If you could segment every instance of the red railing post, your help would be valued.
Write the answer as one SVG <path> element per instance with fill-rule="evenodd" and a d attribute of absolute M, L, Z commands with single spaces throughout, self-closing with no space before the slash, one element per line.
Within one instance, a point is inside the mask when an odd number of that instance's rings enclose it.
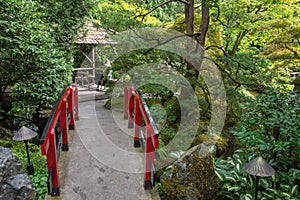
<path fill-rule="evenodd" d="M 70 92 L 71 92 L 68 99 L 68 112 L 70 115 L 70 121 L 69 128 L 70 130 L 74 130 L 75 128 L 75 120 L 74 105 L 74 98 L 75 100 L 74 95 L 75 97 L 74 92 L 74 90 L 71 86 Z"/>
<path fill-rule="evenodd" d="M 130 87 L 128 91 L 129 104 L 128 109 L 128 128 L 133 128 L 133 118 L 134 104 L 134 100 L 133 91 L 134 91 L 133 87 Z"/>
<path fill-rule="evenodd" d="M 49 148 L 47 152 L 47 157 L 48 171 L 51 175 L 50 170 L 52 170 L 52 187 L 52 191 L 51 195 L 55 196 L 59 196 L 60 192 L 59 179 L 58 169 L 57 162 L 57 154 L 55 132 L 54 128 L 52 128 L 49 136 Z"/>
<path fill-rule="evenodd" d="M 135 116 L 134 121 L 135 119 L 135 124 L 134 129 L 135 127 L 134 134 L 134 147 L 139 147 L 141 146 L 140 141 L 140 136 L 139 134 L 140 130 L 139 130 L 142 124 L 142 117 L 141 112 L 139 106 L 140 103 L 138 95 L 136 95 L 134 96 L 135 100 Z"/>
<path fill-rule="evenodd" d="M 58 166 L 57 165 L 59 154 L 60 149 L 57 149 L 61 144 L 60 138 L 57 142 L 54 128 L 59 124 L 59 128 L 62 135 L 62 150 L 67 152 L 68 148 L 68 124 L 70 129 L 75 129 L 75 119 L 79 119 L 78 96 L 78 88 L 74 85 L 67 87 L 65 91 L 62 92 L 54 107 L 45 127 L 43 134 L 41 138 L 41 147 L 42 155 L 45 155 L 47 157 L 48 175 L 48 193 L 53 196 L 59 196 L 60 191 L 59 186 Z"/>
<path fill-rule="evenodd" d="M 127 120 L 128 118 L 128 101 L 129 103 L 128 98 L 128 88 L 126 85 L 124 88 L 124 119 Z"/>
<path fill-rule="evenodd" d="M 140 147 L 142 144 L 145 155 L 145 164 L 144 185 L 144 189 L 151 189 L 155 184 L 155 169 L 154 165 L 155 153 L 155 149 L 157 149 L 159 145 L 158 137 L 158 133 L 157 129 L 149 112 L 149 110 L 145 104 L 144 100 L 139 92 L 135 91 L 133 87 L 127 88 L 129 87 L 124 87 L 124 119 L 128 117 L 128 129 L 133 127 L 132 117 L 133 119 L 133 110 L 134 112 L 134 125 L 135 123 L 134 130 L 134 147 Z M 144 119 L 146 126 L 146 140 L 143 135 L 140 135 L 140 130 L 139 130 L 142 125 L 142 119 Z"/>
<path fill-rule="evenodd" d="M 67 103 L 66 99 L 63 99 L 62 102 L 62 106 L 61 113 L 59 119 L 60 130 L 62 131 L 62 151 L 68 151 L 68 129 L 67 112 Z"/>
<path fill-rule="evenodd" d="M 146 139 L 145 158 L 145 170 L 144 185 L 144 189 L 151 189 L 154 183 L 153 178 L 154 178 L 152 172 L 152 165 L 154 165 L 154 154 L 155 149 L 152 142 L 153 131 L 150 123 L 146 125 Z"/>

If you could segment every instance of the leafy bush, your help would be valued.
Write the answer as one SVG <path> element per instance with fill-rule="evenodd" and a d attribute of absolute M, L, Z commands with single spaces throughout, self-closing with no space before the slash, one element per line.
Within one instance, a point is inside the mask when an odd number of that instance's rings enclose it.
<path fill-rule="evenodd" d="M 239 150 L 237 150 L 233 156 L 226 159 L 221 159 L 219 158 L 215 159 L 215 172 L 219 178 L 221 185 L 220 190 L 218 196 L 219 199 L 234 199 L 249 200 L 254 198 L 256 180 L 254 176 L 249 175 L 244 172 L 242 168 L 246 162 L 248 162 L 256 157 L 254 155 L 246 157 L 242 155 L 246 152 Z M 299 185 L 289 184 L 282 179 L 286 180 L 291 179 L 298 177 L 299 179 L 300 171 L 295 169 L 291 169 L 290 171 L 283 176 L 282 172 L 276 173 L 272 177 L 262 178 L 259 179 L 259 186 L 258 199 L 288 199 L 295 200 L 300 198 Z M 291 176 L 289 178 L 284 176 Z"/>
<path fill-rule="evenodd" d="M 299 153 L 300 131 L 300 103 L 299 94 L 287 90 L 279 89 L 277 90 L 271 90 L 267 93 L 258 95 L 256 99 L 250 102 L 244 106 L 244 113 L 241 117 L 240 123 L 236 126 L 232 132 L 239 141 L 240 149 L 235 152 L 232 157 L 229 157 L 225 160 L 218 158 L 215 162 L 215 169 L 222 184 L 219 196 L 223 198 L 236 199 L 252 199 L 254 192 L 254 185 L 255 181 L 253 177 L 243 172 L 242 167 L 243 165 L 256 157 L 261 156 L 269 162 L 276 172 L 274 176 L 267 178 L 261 178 L 259 181 L 260 186 L 259 199 L 299 199 L 300 195 L 299 191 L 300 169 L 299 161 L 300 157 Z"/>
<path fill-rule="evenodd" d="M 273 161 L 277 171 L 286 171 L 290 168 L 300 168 L 299 159 L 300 161 L 300 153 L 299 155 L 300 147 L 299 145 L 300 141 L 300 100 L 299 95 L 291 91 L 275 90 L 264 94 L 258 95 L 256 100 L 251 102 L 245 106 L 245 114 L 242 115 L 240 123 L 232 132 L 248 150 L 250 153 L 260 155 L 266 159 Z"/>
<path fill-rule="evenodd" d="M 71 78 L 73 62 L 74 41 L 77 36 L 77 32 L 83 24 L 85 20 L 83 20 L 90 8 L 91 2 L 87 0 L 67 0 L 63 2 L 55 1 L 27 1 L 7 0 L 1 2 L 0 10 L 1 16 L 0 25 L 1 29 L 0 40 L 0 76 L 1 80 L 0 85 L 0 110 L 3 115 L 0 124 L 4 127 L 8 127 L 12 129 L 19 123 L 24 123 L 32 125 L 39 123 L 34 120 L 32 115 L 37 113 L 41 110 L 51 107 L 59 94 L 66 84 L 71 83 Z"/>

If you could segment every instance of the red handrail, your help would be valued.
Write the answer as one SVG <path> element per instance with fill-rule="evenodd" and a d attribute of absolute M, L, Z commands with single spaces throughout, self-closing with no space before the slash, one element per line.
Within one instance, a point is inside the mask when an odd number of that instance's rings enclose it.
<path fill-rule="evenodd" d="M 148 108 L 140 92 L 136 90 L 132 87 L 124 87 L 124 119 L 128 119 L 128 128 L 134 128 L 134 147 L 141 147 L 141 142 L 145 155 L 145 166 L 144 185 L 144 189 L 151 189 L 155 184 L 154 178 L 155 172 L 154 161 L 155 155 L 155 151 L 159 146 L 158 135 L 158 131 L 154 122 L 151 116 Z M 142 125 L 142 120 L 143 118 L 146 125 L 146 140 L 140 132 L 140 128 Z M 134 114 L 134 124 L 133 121 L 133 112 Z"/>
<path fill-rule="evenodd" d="M 68 151 L 68 129 L 71 130 L 75 129 L 75 120 L 79 120 L 78 103 L 78 88 L 74 85 L 69 85 L 60 95 L 55 105 L 44 129 L 43 134 L 41 138 L 41 151 L 43 156 L 44 154 L 47 158 L 48 172 L 49 175 L 48 180 L 48 194 L 55 196 L 59 196 L 60 192 L 59 177 L 57 162 L 60 149 L 56 149 L 60 147 L 59 141 L 56 141 L 56 134 L 55 130 L 57 127 L 61 134 L 62 144 L 62 151 Z"/>

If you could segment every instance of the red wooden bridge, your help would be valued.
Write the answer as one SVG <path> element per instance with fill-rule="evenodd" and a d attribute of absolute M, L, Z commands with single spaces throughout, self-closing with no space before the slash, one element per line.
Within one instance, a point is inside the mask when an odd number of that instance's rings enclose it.
<path fill-rule="evenodd" d="M 47 157 L 48 171 L 48 192 L 47 199 L 145 199 L 160 199 L 156 191 L 154 175 L 155 173 L 155 149 L 158 148 L 158 132 L 150 113 L 141 93 L 137 91 L 132 87 L 124 87 L 124 104 L 123 111 L 113 115 L 112 111 L 104 108 L 104 104 L 105 100 L 101 100 L 102 95 L 93 91 L 85 91 L 78 89 L 76 85 L 70 85 L 62 92 L 55 105 L 51 115 L 44 130 L 41 140 L 41 153 Z M 142 121 L 145 125 L 145 135 L 142 131 Z M 115 122 L 120 121 L 121 125 Z M 127 130 L 121 130 L 125 127 Z M 66 152 L 60 153 L 61 150 Z"/>

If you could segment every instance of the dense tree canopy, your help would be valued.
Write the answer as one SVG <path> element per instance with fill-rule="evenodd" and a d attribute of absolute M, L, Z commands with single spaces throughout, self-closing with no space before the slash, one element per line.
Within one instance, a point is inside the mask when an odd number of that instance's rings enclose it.
<path fill-rule="evenodd" d="M 263 186 L 267 191 L 259 194 L 261 198 L 284 198 L 288 197 L 297 199 L 300 175 L 297 162 L 299 156 L 293 152 L 298 152 L 297 144 L 299 139 L 299 96 L 290 91 L 292 90 L 290 72 L 299 71 L 299 55 L 300 51 L 299 35 L 300 29 L 299 10 L 300 6 L 298 0 L 280 1 L 256 1 L 242 0 L 238 1 L 226 0 L 199 0 L 144 1 L 132 0 L 127 3 L 132 5 L 132 11 L 128 12 L 130 21 L 123 24 L 125 29 L 143 26 L 147 25 L 146 17 L 155 17 L 158 21 L 152 25 L 165 27 L 182 32 L 198 41 L 212 58 L 222 74 L 226 89 L 228 108 L 226 125 L 222 134 L 223 139 L 217 144 L 218 150 L 217 155 L 221 155 L 229 147 L 227 155 L 237 150 L 233 156 L 223 160 L 221 158 L 216 161 L 216 169 L 222 183 L 219 198 L 243 199 L 252 198 L 251 194 L 254 190 L 253 179 L 242 172 L 241 165 L 257 156 L 261 155 L 269 161 L 277 171 L 277 175 L 263 182 Z M 203 140 L 203 133 L 206 129 L 205 125 L 210 116 L 210 103 L 209 92 L 202 79 L 198 77 L 198 73 L 187 62 L 176 55 L 156 50 L 146 51 L 139 50 L 121 57 L 113 63 L 113 69 L 124 72 L 135 66 L 150 62 L 156 62 L 163 63 L 175 69 L 187 78 L 194 87 L 198 95 L 198 102 L 201 107 L 201 120 L 199 128 L 199 136 L 195 141 L 195 145 Z M 176 125 L 179 119 L 178 112 L 179 107 L 171 97 L 164 99 L 164 106 L 174 121 L 167 120 L 166 125 L 162 128 L 160 138 L 162 146 L 159 152 L 164 157 L 163 145 L 173 138 L 176 133 Z M 162 88 L 155 85 L 149 85 L 142 88 L 146 92 L 163 95 Z M 100 17 L 100 22 L 112 27 L 117 23 Z M 272 180 L 277 181 L 278 185 L 272 185 Z M 154 116 L 160 119 L 159 115 L 157 111 Z M 115 1 L 119 7 L 121 1 Z"/>
<path fill-rule="evenodd" d="M 90 1 L 47 1 L 43 2 L 37 1 L 22 1 L 6 0 L 0 2 L 0 11 L 1 15 L 0 26 L 1 33 L 0 38 L 0 96 L 1 100 L 0 107 L 1 117 L 4 124 L 1 125 L 9 126 L 9 122 L 14 116 L 16 124 L 23 120 L 32 127 L 32 114 L 37 112 L 43 108 L 51 107 L 55 101 L 58 95 L 65 86 L 71 82 L 71 77 L 73 62 L 73 43 L 79 29 L 82 25 L 90 7 Z"/>
<path fill-rule="evenodd" d="M 182 0 L 128 0 L 106 0 L 100 1 L 86 0 L 46 1 L 30 0 L 0 0 L 0 115 L 1 125 L 13 129 L 23 123 L 33 127 L 38 125 L 32 117 L 41 110 L 50 108 L 65 85 L 71 83 L 73 66 L 79 66 L 82 59 L 75 52 L 74 41 L 84 22 L 88 20 L 105 29 L 112 35 L 131 29 L 142 27 L 162 27 L 175 30 L 185 34 L 198 43 L 211 58 L 220 71 L 225 85 L 227 98 L 227 114 L 226 125 L 216 144 L 217 150 L 216 171 L 221 181 L 220 198 L 236 198 L 249 199 L 254 188 L 251 177 L 245 175 L 240 169 L 241 165 L 258 155 L 262 155 L 271 163 L 278 173 L 264 184 L 265 189 L 271 188 L 259 196 L 272 199 L 276 193 L 281 198 L 288 196 L 295 199 L 299 197 L 300 176 L 299 167 L 299 144 L 299 94 L 292 91 L 290 72 L 300 72 L 300 20 L 299 16 L 300 4 L 298 0 Z M 208 89 L 203 79 L 188 61 L 175 54 L 157 49 L 140 49 L 118 57 L 112 64 L 115 78 L 120 78 L 126 72 L 136 66 L 148 63 L 159 63 L 176 70 L 189 81 L 195 91 L 201 109 L 195 109 L 201 116 L 197 135 L 192 145 L 197 145 L 203 141 L 211 116 L 211 101 Z M 168 156 L 163 147 L 173 138 L 180 123 L 180 106 L 176 97 L 165 87 L 153 83 L 140 88 L 145 92 L 153 94 L 164 107 L 166 112 L 157 109 L 154 117 L 165 123 L 160 132 L 161 145 L 158 152 L 161 157 Z M 105 60 L 111 55 L 98 55 L 99 59 Z M 116 52 L 114 48 L 109 47 L 112 54 Z M 279 185 L 271 184 L 275 179 Z M 160 115 L 167 114 L 166 120 Z M 149 105 L 157 103 L 149 101 Z M 103 47 L 106 53 L 107 47 Z"/>

